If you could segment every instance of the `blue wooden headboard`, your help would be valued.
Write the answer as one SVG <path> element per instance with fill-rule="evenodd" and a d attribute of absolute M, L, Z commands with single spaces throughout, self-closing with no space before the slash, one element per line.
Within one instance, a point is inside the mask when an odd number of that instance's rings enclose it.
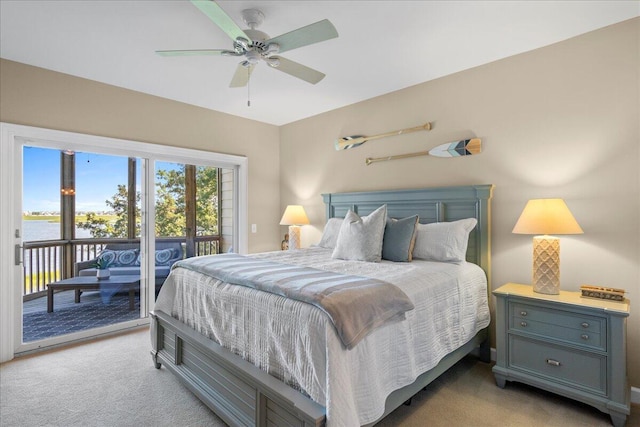
<path fill-rule="evenodd" d="M 450 221 L 473 217 L 477 219 L 478 225 L 470 234 L 466 260 L 476 264 L 485 270 L 490 285 L 491 241 L 491 214 L 490 203 L 492 195 L 493 185 L 472 185 L 468 186 L 430 188 L 418 189 L 323 194 L 327 218 L 344 217 L 349 209 L 362 216 L 367 215 L 385 203 L 389 217 L 400 218 L 418 214 L 420 223 L 426 223 Z"/>

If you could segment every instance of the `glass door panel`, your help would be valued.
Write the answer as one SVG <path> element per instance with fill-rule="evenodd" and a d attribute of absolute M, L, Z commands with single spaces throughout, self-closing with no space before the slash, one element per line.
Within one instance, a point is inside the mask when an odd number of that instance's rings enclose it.
<path fill-rule="evenodd" d="M 140 318 L 140 221 L 139 160 L 128 157 L 23 145 L 23 207 L 23 271 L 22 342 L 27 343 L 100 327 L 105 327 Z"/>
<path fill-rule="evenodd" d="M 155 261 L 157 291 L 161 285 L 165 276 L 162 268 L 168 269 L 176 259 L 215 254 L 231 249 L 233 238 L 233 183 L 235 174 L 233 169 L 224 169 L 211 166 L 163 162 L 156 162 L 155 175 L 155 206 L 156 248 Z"/>

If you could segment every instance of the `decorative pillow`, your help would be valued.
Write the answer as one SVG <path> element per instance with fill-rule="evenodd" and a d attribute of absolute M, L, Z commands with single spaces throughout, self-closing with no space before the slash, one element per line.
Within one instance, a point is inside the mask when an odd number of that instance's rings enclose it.
<path fill-rule="evenodd" d="M 476 218 L 470 218 L 451 222 L 445 222 L 426 224 L 418 224 L 415 246 L 413 252 L 413 258 L 433 261 L 446 262 L 465 262 L 468 243 L 468 237 L 471 230 L 476 226 L 477 222 Z"/>
<path fill-rule="evenodd" d="M 132 266 L 136 265 L 137 260 L 139 251 L 138 249 L 118 250 L 112 250 L 106 249 L 101 252 L 98 258 L 105 260 L 107 264 L 107 268 L 112 267 L 119 267 Z"/>
<path fill-rule="evenodd" d="M 341 226 L 343 222 L 343 218 L 330 218 L 327 222 L 324 229 L 323 234 L 318 246 L 329 249 L 335 249 L 337 241 Z"/>
<path fill-rule="evenodd" d="M 415 242 L 416 230 L 416 226 L 418 222 L 418 215 L 413 216 L 401 219 L 387 219 L 384 234 L 382 253 L 382 259 L 398 262 L 408 262 L 412 261 L 412 254 Z"/>
<path fill-rule="evenodd" d="M 165 249 L 155 250 L 155 264 L 158 265 L 168 265 L 173 258 L 175 257 L 175 253 L 174 249 L 170 248 Z"/>
<path fill-rule="evenodd" d="M 341 225 L 335 248 L 332 254 L 332 258 L 373 262 L 379 262 L 381 259 L 382 245 L 386 220 L 386 205 L 383 205 L 367 216 L 362 218 L 352 211 L 348 211 Z"/>
<path fill-rule="evenodd" d="M 97 258 L 97 260 L 101 260 L 105 264 L 103 268 L 108 268 L 114 265 L 117 258 L 116 251 L 105 249 L 100 254 Z"/>
<path fill-rule="evenodd" d="M 134 266 L 138 256 L 139 250 L 137 249 L 131 249 L 129 250 L 114 251 L 117 253 L 116 263 L 120 266 Z"/>

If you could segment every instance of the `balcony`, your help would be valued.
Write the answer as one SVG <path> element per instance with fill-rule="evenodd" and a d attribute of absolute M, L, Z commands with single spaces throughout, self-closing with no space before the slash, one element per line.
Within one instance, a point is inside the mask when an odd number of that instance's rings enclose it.
<path fill-rule="evenodd" d="M 94 328 L 93 317 L 111 318 L 110 324 L 139 317 L 139 294 L 137 284 L 137 268 L 129 268 L 129 283 L 111 280 L 108 286 L 101 282 L 93 283 L 93 273 L 86 270 L 92 262 L 77 266 L 81 262 L 92 261 L 105 247 L 116 249 L 139 246 L 142 229 L 142 203 L 146 200 L 141 189 L 143 181 L 148 191 L 154 190 L 154 229 L 149 232 L 161 236 L 183 236 L 156 238 L 156 250 L 167 249 L 163 245 L 182 247 L 183 257 L 215 254 L 228 249 L 233 238 L 233 222 L 235 169 L 161 161 L 147 162 L 141 158 L 46 148 L 24 146 L 23 176 L 48 176 L 46 180 L 33 180 L 23 190 L 26 199 L 50 201 L 59 196 L 59 209 L 51 210 L 41 207 L 52 205 L 36 203 L 23 214 L 23 231 L 26 220 L 60 224 L 53 231 L 31 228 L 22 250 L 23 342 L 30 335 L 36 339 L 77 330 L 67 328 L 67 324 L 73 324 L 73 328 L 84 322 L 84 329 Z M 74 283 L 59 284 L 49 313 L 47 309 L 47 285 L 67 278 Z M 122 290 L 124 286 L 137 292 L 130 300 L 120 304 L 120 294 L 106 296 L 106 288 Z M 171 265 L 168 261 L 166 265 L 156 266 L 155 289 L 159 289 Z M 76 267 L 83 267 L 86 279 L 74 279 Z M 151 172 L 153 167 L 153 180 L 147 175 L 141 180 L 143 170 Z M 122 304 L 125 310 L 114 319 L 114 313 L 119 313 Z"/>
<path fill-rule="evenodd" d="M 55 295 L 56 308 L 52 313 L 47 313 L 47 284 L 74 276 L 74 263 L 95 258 L 107 244 L 118 243 L 140 243 L 139 239 L 90 238 L 92 239 L 58 240 L 23 242 L 22 292 L 23 296 L 23 341 L 27 342 L 100 326 L 139 318 L 139 294 L 135 295 L 135 310 L 128 310 L 128 297 L 124 294 L 113 295 L 106 305 L 99 292 L 83 292 L 80 304 L 74 302 L 74 291 L 61 291 Z M 182 237 L 158 238 L 156 242 L 180 242 L 183 247 L 183 253 L 189 256 L 196 256 L 216 254 L 220 252 L 220 236 L 198 236 L 188 239 Z"/>

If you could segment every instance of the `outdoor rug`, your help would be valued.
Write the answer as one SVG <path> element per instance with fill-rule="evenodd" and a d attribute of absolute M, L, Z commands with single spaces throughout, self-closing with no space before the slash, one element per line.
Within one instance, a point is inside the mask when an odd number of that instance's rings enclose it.
<path fill-rule="evenodd" d="M 49 313 L 45 310 L 23 315 L 23 342 L 29 342 L 79 331 L 136 319 L 140 317 L 139 298 L 136 294 L 135 310 L 129 310 L 129 299 L 128 294 L 117 294 L 111 297 L 109 302 L 105 304 L 101 298 L 85 298 L 84 293 L 81 303 L 70 306 L 55 308 L 54 312 Z"/>

